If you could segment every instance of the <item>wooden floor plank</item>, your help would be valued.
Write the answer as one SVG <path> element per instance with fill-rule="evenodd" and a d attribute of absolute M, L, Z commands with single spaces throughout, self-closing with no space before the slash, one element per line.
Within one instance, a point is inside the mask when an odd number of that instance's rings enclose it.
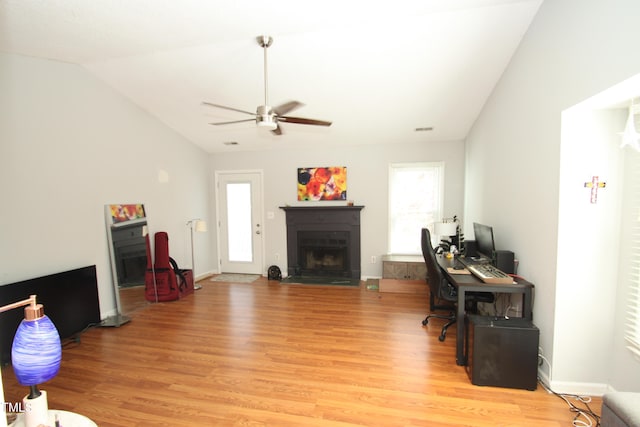
<path fill-rule="evenodd" d="M 434 321 L 425 327 L 420 324 L 426 313 L 426 297 L 407 294 L 380 293 L 361 288 L 281 284 L 261 278 L 252 284 L 201 281 L 203 288 L 179 301 L 144 305 L 130 315 L 133 321 L 118 328 L 93 328 L 82 335 L 79 343 L 65 344 L 60 374 L 41 388 L 48 390 L 50 407 L 77 412 L 89 417 L 102 427 L 171 426 L 318 426 L 341 427 L 364 426 L 567 426 L 573 418 L 565 402 L 540 387 L 535 391 L 472 386 L 463 367 L 455 364 L 455 329 L 450 330 L 445 342 L 438 342 L 440 321 Z M 17 402 L 26 394 L 26 388 L 17 384 L 10 366 L 3 369 L 6 402 Z M 592 408 L 599 412 L 600 400 L 595 398 Z"/>

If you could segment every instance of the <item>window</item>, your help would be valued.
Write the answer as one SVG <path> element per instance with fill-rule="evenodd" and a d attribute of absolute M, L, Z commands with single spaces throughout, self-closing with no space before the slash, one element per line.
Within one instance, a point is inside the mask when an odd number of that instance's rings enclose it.
<path fill-rule="evenodd" d="M 628 150 L 627 155 L 628 162 L 625 166 L 626 173 L 630 174 L 626 180 L 625 198 L 630 204 L 630 209 L 624 209 L 623 212 L 631 214 L 622 221 L 628 223 L 630 240 L 628 249 L 630 257 L 627 269 L 628 293 L 626 312 L 625 338 L 627 342 L 627 347 L 634 353 L 636 357 L 640 358 L 640 153 Z"/>
<path fill-rule="evenodd" d="M 417 163 L 395 164 L 390 165 L 389 178 L 389 253 L 396 254 L 421 254 L 420 230 L 424 227 L 429 226 L 442 218 L 442 206 L 444 182 L 444 162 L 436 163 Z"/>

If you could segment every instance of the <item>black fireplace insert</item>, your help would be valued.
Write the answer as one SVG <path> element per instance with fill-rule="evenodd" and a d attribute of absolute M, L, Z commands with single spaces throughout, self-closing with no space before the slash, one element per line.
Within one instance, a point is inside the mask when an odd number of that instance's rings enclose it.
<path fill-rule="evenodd" d="M 314 276 L 350 277 L 349 248 L 349 232 L 345 231 L 298 231 L 298 252 L 299 270 L 295 275 Z"/>

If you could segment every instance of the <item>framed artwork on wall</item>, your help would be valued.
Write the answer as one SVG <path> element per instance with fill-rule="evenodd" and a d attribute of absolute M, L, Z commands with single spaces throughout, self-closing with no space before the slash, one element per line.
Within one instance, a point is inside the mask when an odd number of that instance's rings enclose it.
<path fill-rule="evenodd" d="M 326 201 L 347 200 L 347 182 L 346 178 L 347 170 L 346 166 L 336 166 L 334 167 L 320 167 L 298 168 L 297 173 L 297 187 L 298 201 Z"/>
<path fill-rule="evenodd" d="M 145 208 L 143 204 L 110 204 L 109 209 L 112 223 L 115 224 L 136 220 L 141 220 L 146 218 Z"/>

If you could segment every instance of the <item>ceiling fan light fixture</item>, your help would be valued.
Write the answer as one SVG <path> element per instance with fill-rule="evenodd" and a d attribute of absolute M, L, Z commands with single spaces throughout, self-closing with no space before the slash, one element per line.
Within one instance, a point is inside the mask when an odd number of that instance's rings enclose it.
<path fill-rule="evenodd" d="M 257 126 L 261 128 L 265 128 L 269 130 L 275 130 L 278 126 L 277 122 L 272 110 L 269 106 L 259 106 L 257 109 L 256 120 Z"/>
<path fill-rule="evenodd" d="M 270 130 L 274 130 L 279 126 L 274 122 L 262 122 L 258 121 L 257 125 L 259 126 L 257 127 L 264 128 Z"/>
<path fill-rule="evenodd" d="M 278 126 L 277 122 L 275 120 L 272 116 L 262 116 L 258 115 L 256 118 L 256 122 L 258 127 L 263 128 L 270 130 L 275 130 Z"/>

